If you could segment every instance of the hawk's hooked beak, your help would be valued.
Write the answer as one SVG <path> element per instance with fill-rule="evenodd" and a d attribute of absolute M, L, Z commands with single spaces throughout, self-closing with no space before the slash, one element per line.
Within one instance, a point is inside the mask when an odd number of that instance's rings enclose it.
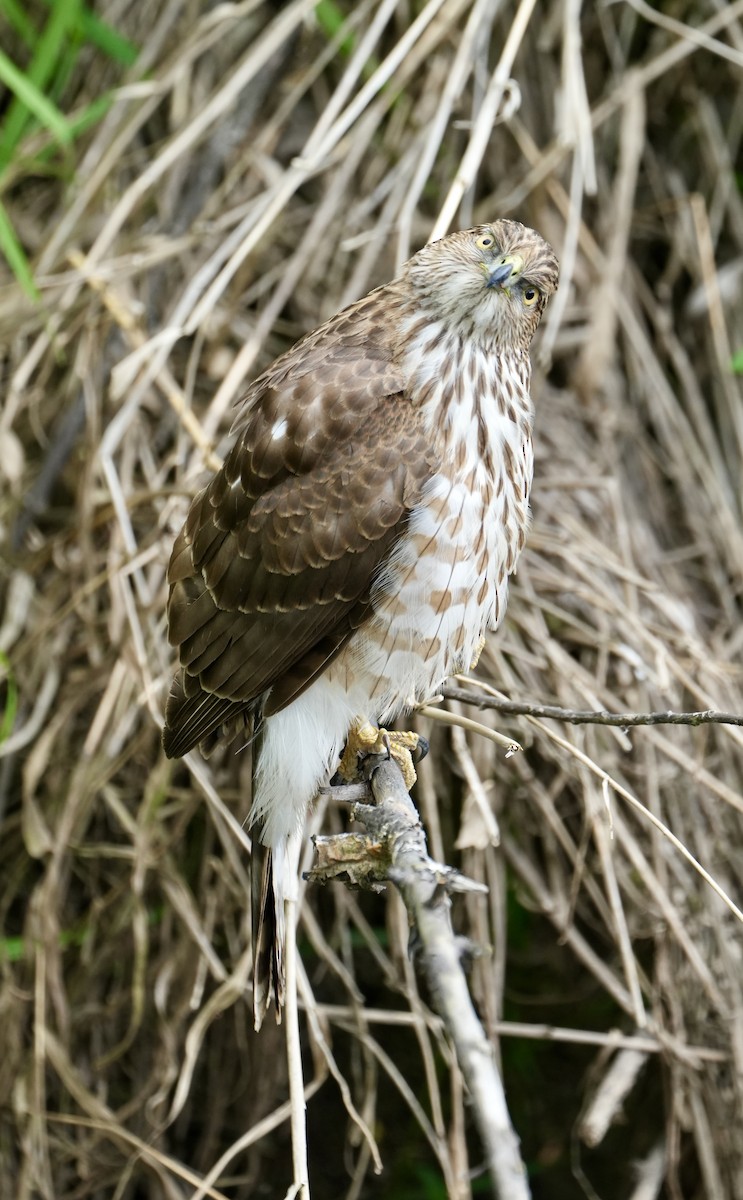
<path fill-rule="evenodd" d="M 504 287 L 511 277 L 520 274 L 523 269 L 524 263 L 521 255 L 514 254 L 504 256 L 492 269 L 483 263 L 483 268 L 487 278 L 487 287 Z"/>

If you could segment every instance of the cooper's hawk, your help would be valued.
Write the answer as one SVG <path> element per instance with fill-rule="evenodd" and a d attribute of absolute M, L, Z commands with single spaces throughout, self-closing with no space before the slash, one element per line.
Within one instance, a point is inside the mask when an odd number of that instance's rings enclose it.
<path fill-rule="evenodd" d="M 241 403 L 233 429 L 236 439 L 222 468 L 194 500 L 169 562 L 169 639 L 180 648 L 181 669 L 168 696 L 164 744 L 168 757 L 181 756 L 200 742 L 207 751 L 219 738 L 252 731 L 257 749 L 251 822 L 267 852 L 256 924 L 265 968 L 267 934 L 276 918 L 278 933 L 268 956 L 272 989 L 281 996 L 283 908 L 288 870 L 285 847 L 301 826 L 309 804 L 335 764 L 354 721 L 387 722 L 432 694 L 448 675 L 469 667 L 483 633 L 496 627 L 504 612 L 508 580 L 525 541 L 532 463 L 529 346 L 547 300 L 557 287 L 558 265 L 554 251 L 537 233 L 512 220 L 501 220 L 430 243 L 405 264 L 399 276 L 336 315 L 279 358 L 252 384 Z M 268 1001 L 266 979 L 256 979 L 255 1005 L 258 1024 Z"/>

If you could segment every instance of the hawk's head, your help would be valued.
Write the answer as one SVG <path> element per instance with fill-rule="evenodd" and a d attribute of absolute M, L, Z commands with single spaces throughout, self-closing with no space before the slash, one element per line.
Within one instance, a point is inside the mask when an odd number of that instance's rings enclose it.
<path fill-rule="evenodd" d="M 550 245 L 536 232 L 516 221 L 502 219 L 489 224 L 453 234 L 427 245 L 406 264 L 405 271 L 429 312 L 462 329 L 464 336 L 473 336 L 501 350 L 526 348 L 531 340 L 549 296 L 557 290 L 558 261 Z"/>

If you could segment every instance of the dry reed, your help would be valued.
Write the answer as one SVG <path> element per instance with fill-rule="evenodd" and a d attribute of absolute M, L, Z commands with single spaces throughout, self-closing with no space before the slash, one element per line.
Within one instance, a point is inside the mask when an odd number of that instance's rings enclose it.
<path fill-rule="evenodd" d="M 249 378 L 300 334 L 381 280 L 435 231 L 511 214 L 537 227 L 559 249 L 563 281 L 540 340 L 533 527 L 501 632 L 488 646 L 476 674 L 512 699 L 584 709 L 742 709 L 743 397 L 729 359 L 743 344 L 743 204 L 738 174 L 743 123 L 743 3 L 677 3 L 671 17 L 642 3 L 361 0 L 335 37 L 318 24 L 313 0 L 285 5 L 149 3 L 143 40 L 140 5 L 98 7 L 144 50 L 105 118 L 81 143 L 73 182 L 19 172 L 3 198 L 33 260 L 43 300 L 35 307 L 0 273 L 1 646 L 19 693 L 18 719 L 0 750 L 0 913 L 7 938 L 0 985 L 0 1194 L 25 1199 L 282 1196 L 290 1179 L 281 1031 L 250 1032 L 246 756 L 169 765 L 159 749 L 159 719 L 173 662 L 164 631 L 165 566 L 190 495 L 226 447 L 231 407 Z M 477 1005 L 505 1065 L 507 1092 L 532 1167 L 534 1193 L 731 1200 L 743 1192 L 743 931 L 735 916 L 658 826 L 666 826 L 738 905 L 743 848 L 743 729 L 725 726 L 613 729 L 500 716 L 500 728 L 525 748 L 508 759 L 491 740 L 418 717 L 434 743 L 417 794 L 433 854 L 489 885 L 488 897 L 462 900 L 458 928 L 492 951 L 475 958 L 470 976 Z M 458 1069 L 406 954 L 406 927 L 398 901 L 366 900 L 342 890 L 304 891 L 300 936 L 311 1163 L 319 1196 L 434 1195 L 400 1165 L 413 1155 L 443 1179 L 450 1197 L 469 1197 L 479 1154 Z M 119 79 L 75 71 L 65 92 L 70 112 Z M 511 1021 L 516 978 L 528 980 L 537 1021 Z M 451 711 L 494 729 L 494 715 L 447 702 Z M 540 979 L 561 991 L 545 1024 Z M 339 828 L 340 815 L 320 804 L 311 822 Z"/>

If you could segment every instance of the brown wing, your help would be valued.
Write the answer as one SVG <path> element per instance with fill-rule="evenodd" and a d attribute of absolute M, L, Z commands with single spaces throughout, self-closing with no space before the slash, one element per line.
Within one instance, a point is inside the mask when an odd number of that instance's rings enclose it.
<path fill-rule="evenodd" d="M 179 755 L 261 701 L 265 714 L 278 711 L 299 695 L 340 651 L 369 611 L 370 586 L 400 534 L 425 482 L 435 469 L 417 413 L 405 396 L 389 351 L 380 343 L 335 335 L 325 344 L 315 335 L 294 370 L 288 360 L 302 344 L 258 381 L 236 426 L 241 432 L 221 471 L 195 500 L 175 545 L 169 569 L 169 639 L 180 647 L 181 677 L 175 681 L 167 707 L 164 745 L 169 757 Z"/>

